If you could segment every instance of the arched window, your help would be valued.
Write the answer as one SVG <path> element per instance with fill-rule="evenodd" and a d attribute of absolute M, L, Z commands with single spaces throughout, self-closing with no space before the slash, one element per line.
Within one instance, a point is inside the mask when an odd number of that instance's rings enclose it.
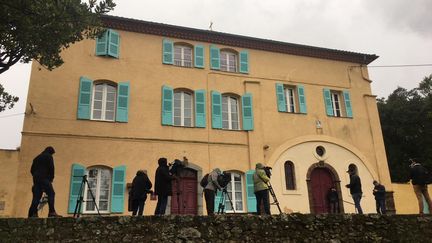
<path fill-rule="evenodd" d="M 192 67 L 192 47 L 182 44 L 174 44 L 174 65 L 178 66 L 191 67 Z"/>
<path fill-rule="evenodd" d="M 242 175 L 236 172 L 230 172 L 231 174 L 231 180 L 228 184 L 226 188 L 227 188 L 227 192 L 232 201 L 235 211 L 236 212 L 242 212 L 244 211 L 243 204 L 243 179 Z M 226 197 L 225 200 L 225 206 L 226 212 L 233 212 L 233 210 L 229 201 L 228 197 Z M 219 205 L 219 202 L 218 201 L 215 205 L 216 211 Z"/>
<path fill-rule="evenodd" d="M 284 165 L 285 174 L 286 190 L 294 190 L 296 189 L 295 178 L 295 174 L 294 165 L 292 161 L 286 161 Z"/>
<path fill-rule="evenodd" d="M 182 90 L 175 90 L 174 93 L 174 106 L 173 123 L 175 126 L 179 126 L 192 127 L 193 125 L 193 96 L 191 92 L 189 92 Z"/>
<path fill-rule="evenodd" d="M 233 96 L 227 95 L 223 95 L 222 98 L 222 128 L 225 129 L 234 130 L 238 130 L 240 129 L 239 122 L 239 105 L 238 98 Z"/>
<path fill-rule="evenodd" d="M 233 72 L 237 72 L 237 54 L 231 51 L 223 50 L 220 53 L 220 70 L 223 71 Z"/>
<path fill-rule="evenodd" d="M 84 194 L 83 213 L 97 213 L 97 210 L 93 201 L 92 193 L 93 194 L 97 207 L 98 205 L 99 212 L 104 213 L 110 213 L 110 195 L 112 179 L 112 172 L 110 168 L 104 167 L 89 167 L 86 171 L 88 182 L 88 186 L 84 190 Z"/>
<path fill-rule="evenodd" d="M 115 119 L 116 104 L 117 90 L 117 86 L 107 83 L 95 83 L 93 90 L 93 99 L 92 104 L 91 117 L 93 120 L 97 120 L 114 121 Z"/>

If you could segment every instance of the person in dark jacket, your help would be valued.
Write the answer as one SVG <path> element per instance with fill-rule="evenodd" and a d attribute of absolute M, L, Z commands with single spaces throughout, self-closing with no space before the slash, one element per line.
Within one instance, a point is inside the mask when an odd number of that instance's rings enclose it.
<path fill-rule="evenodd" d="M 166 158 L 159 158 L 158 162 L 159 166 L 156 171 L 155 176 L 155 193 L 158 197 L 157 205 L 155 211 L 155 215 L 164 215 L 165 213 L 166 208 L 168 199 L 168 196 L 172 196 L 172 181 L 176 178 L 170 174 L 169 169 Z"/>
<path fill-rule="evenodd" d="M 145 202 L 147 198 L 147 193 L 149 193 L 152 186 L 152 184 L 150 180 L 147 175 L 146 171 L 140 170 L 138 170 L 135 177 L 133 180 L 130 194 L 132 202 L 132 212 L 133 210 L 132 216 L 136 216 L 138 212 L 138 216 L 142 216 L 143 214 Z"/>
<path fill-rule="evenodd" d="M 350 193 L 353 199 L 355 206 L 356 209 L 359 214 L 363 214 L 363 211 L 361 207 L 360 203 L 362 196 L 361 180 L 357 173 L 357 171 L 355 167 L 350 166 L 348 171 L 347 172 L 350 176 L 350 183 L 345 186 L 350 189 Z"/>
<path fill-rule="evenodd" d="M 52 156 L 55 152 L 53 147 L 49 146 L 40 154 L 34 158 L 31 168 L 31 173 L 33 177 L 33 183 L 32 192 L 33 196 L 31 205 L 28 213 L 28 217 L 38 217 L 38 206 L 43 193 L 44 192 L 48 195 L 48 200 L 49 210 L 48 217 L 62 217 L 56 213 L 54 205 L 55 197 L 55 193 L 53 188 L 52 183 L 54 179 L 54 161 Z"/>
<path fill-rule="evenodd" d="M 337 191 L 335 187 L 331 187 L 327 194 L 327 199 L 329 203 L 330 211 L 330 213 L 339 213 L 339 196 Z"/>
<path fill-rule="evenodd" d="M 378 214 L 386 214 L 386 210 L 385 197 L 386 191 L 384 186 L 377 181 L 375 179 L 373 182 L 374 187 L 373 192 L 374 197 L 375 195 L 376 205 L 376 209 Z"/>
<path fill-rule="evenodd" d="M 431 208 L 432 210 L 432 204 L 431 199 L 429 195 L 427 186 L 428 182 L 428 171 L 419 163 L 411 159 L 410 172 L 410 177 L 413 187 L 416 196 L 418 201 L 419 207 L 419 214 L 423 214 L 424 205 L 423 204 L 423 196 L 430 210 Z"/>

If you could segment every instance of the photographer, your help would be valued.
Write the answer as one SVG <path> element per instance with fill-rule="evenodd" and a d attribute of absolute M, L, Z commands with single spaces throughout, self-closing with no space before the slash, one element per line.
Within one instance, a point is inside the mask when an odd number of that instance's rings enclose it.
<path fill-rule="evenodd" d="M 264 169 L 265 168 L 263 164 L 259 163 L 257 163 L 255 172 L 253 176 L 254 185 L 254 189 L 257 203 L 257 214 L 260 215 L 261 213 L 261 202 L 263 205 L 265 214 L 270 215 L 270 214 L 269 189 L 268 184 L 267 184 L 270 180 L 266 173 Z"/>
<path fill-rule="evenodd" d="M 411 164 L 410 165 L 410 177 L 413 188 L 418 201 L 419 209 L 419 213 L 421 216 L 424 212 L 423 211 L 424 208 L 423 197 L 430 210 L 431 208 L 432 210 L 432 202 L 430 196 L 428 192 L 429 174 L 426 168 L 421 165 L 421 164 L 417 162 L 412 159 L 410 159 Z"/>
<path fill-rule="evenodd" d="M 160 216 L 165 214 L 166 206 L 167 206 L 168 196 L 172 196 L 172 181 L 176 178 L 170 174 L 169 169 L 166 158 L 159 158 L 158 162 L 159 166 L 156 171 L 155 176 L 155 193 L 158 197 L 157 205 L 155 211 L 155 215 Z"/>
<path fill-rule="evenodd" d="M 214 207 L 215 195 L 217 190 L 222 190 L 222 187 L 219 185 L 218 181 L 218 177 L 221 173 L 221 171 L 219 168 L 215 168 L 211 173 L 210 171 L 208 178 L 208 182 L 204 190 L 204 193 L 206 204 L 207 213 L 209 216 L 214 215 Z"/>
<path fill-rule="evenodd" d="M 136 216 L 138 211 L 138 216 L 142 216 L 143 214 L 145 202 L 147 198 L 147 193 L 149 193 L 152 186 L 152 184 L 150 180 L 147 175 L 147 172 L 143 170 L 139 170 L 136 174 L 135 178 L 133 179 L 132 186 L 130 193 L 130 195 L 132 202 L 132 212 L 133 210 L 132 216 Z"/>

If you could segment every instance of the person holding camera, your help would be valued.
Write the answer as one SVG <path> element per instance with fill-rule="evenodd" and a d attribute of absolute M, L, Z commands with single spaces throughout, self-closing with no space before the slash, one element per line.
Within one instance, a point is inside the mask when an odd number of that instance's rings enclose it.
<path fill-rule="evenodd" d="M 423 202 L 423 196 L 430 210 L 432 210 L 432 203 L 428 191 L 429 174 L 425 167 L 424 167 L 419 163 L 415 161 L 412 159 L 410 159 L 411 164 L 410 165 L 410 177 L 416 197 L 417 197 L 419 208 L 419 214 L 423 214 L 424 205 Z"/>
<path fill-rule="evenodd" d="M 54 177 L 54 160 L 52 155 L 56 152 L 53 147 L 49 146 L 40 154 L 34 158 L 31 168 L 31 173 L 33 177 L 33 183 L 32 192 L 33 196 L 31 205 L 28 213 L 28 217 L 38 217 L 37 210 L 38 212 L 38 206 L 43 193 L 44 192 L 48 195 L 48 200 L 49 210 L 48 217 L 62 217 L 56 213 L 54 205 L 55 197 L 55 193 L 52 184 Z"/>
<path fill-rule="evenodd" d="M 133 210 L 132 216 L 136 216 L 138 212 L 138 216 L 142 216 L 143 214 L 145 202 L 147 198 L 147 193 L 151 192 L 150 190 L 152 186 L 152 184 L 150 180 L 147 175 L 147 172 L 143 170 L 138 170 L 134 179 L 133 179 L 131 191 L 130 190 L 130 195 L 132 202 L 132 212 Z"/>
<path fill-rule="evenodd" d="M 384 186 L 377 181 L 375 179 L 373 182 L 374 187 L 373 192 L 374 197 L 375 195 L 376 205 L 376 210 L 378 214 L 386 214 L 386 209 L 385 198 L 386 190 Z"/>
<path fill-rule="evenodd" d="M 263 204 L 264 212 L 265 214 L 270 215 L 270 211 L 269 190 L 268 183 L 270 179 L 267 175 L 264 169 L 265 168 L 263 164 L 261 163 L 257 163 L 255 172 L 253 176 L 254 186 L 254 190 L 256 198 L 257 204 L 257 214 L 260 215 L 261 213 L 261 204 Z"/>
<path fill-rule="evenodd" d="M 176 178 L 170 174 L 169 169 L 166 158 L 159 158 L 158 161 L 158 167 L 155 174 L 155 193 L 158 197 L 157 205 L 154 213 L 156 216 L 160 216 L 165 214 L 165 212 L 167 205 L 168 200 L 168 196 L 172 196 L 172 181 Z"/>
<path fill-rule="evenodd" d="M 357 173 L 357 171 L 355 167 L 350 165 L 348 169 L 347 173 L 349 173 L 350 179 L 350 183 L 345 186 L 350 189 L 350 193 L 353 199 L 355 207 L 357 210 L 358 214 L 363 214 L 363 211 L 361 207 L 360 203 L 362 196 L 362 189 L 361 180 Z"/>
<path fill-rule="evenodd" d="M 214 215 L 215 196 L 218 189 L 219 190 L 223 190 L 223 189 L 218 182 L 218 177 L 221 173 L 221 171 L 219 168 L 215 168 L 209 174 L 208 178 L 208 182 L 204 189 L 204 195 L 206 203 L 207 215 L 209 216 Z"/>

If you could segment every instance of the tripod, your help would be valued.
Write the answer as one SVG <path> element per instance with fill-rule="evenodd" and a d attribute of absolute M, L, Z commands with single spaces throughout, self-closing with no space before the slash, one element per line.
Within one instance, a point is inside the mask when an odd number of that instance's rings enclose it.
<path fill-rule="evenodd" d="M 99 216 L 101 216 L 94 196 L 92 191 L 88 183 L 87 176 L 88 175 L 83 175 L 85 176 L 73 176 L 76 177 L 82 177 L 82 181 L 81 183 L 77 201 L 73 217 L 75 217 L 75 215 L 78 219 L 80 217 L 82 204 L 84 202 L 88 202 L 84 200 L 84 191 L 86 183 L 87 185 L 87 189 L 92 199 L 91 201 L 94 203 L 96 209 Z"/>
<path fill-rule="evenodd" d="M 229 195 L 226 188 L 223 188 L 222 190 L 222 194 L 218 207 L 218 212 L 216 213 L 220 214 L 224 213 L 225 205 L 225 197 L 227 197 L 228 198 L 232 209 L 235 214 L 235 210 L 233 204 L 233 203 L 230 196 Z"/>
<path fill-rule="evenodd" d="M 269 204 L 272 205 L 276 205 L 278 209 L 280 214 L 282 214 L 281 207 L 280 209 L 279 203 L 276 196 L 272 186 L 270 182 L 267 183 L 269 190 L 269 191 L 273 199 L 273 202 Z"/>

